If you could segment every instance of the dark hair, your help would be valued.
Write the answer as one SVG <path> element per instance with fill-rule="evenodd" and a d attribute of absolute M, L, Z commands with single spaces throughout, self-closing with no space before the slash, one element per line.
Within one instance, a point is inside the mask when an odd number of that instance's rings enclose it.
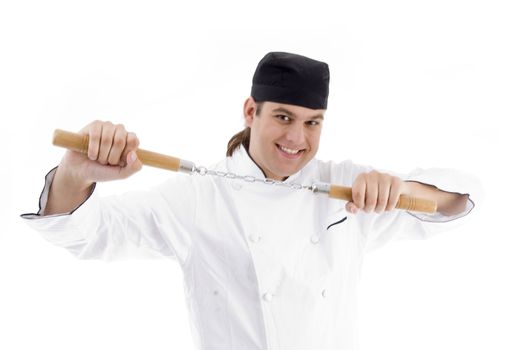
<path fill-rule="evenodd" d="M 248 150 L 250 142 L 250 128 L 245 126 L 245 129 L 235 134 L 228 142 L 226 156 L 232 156 L 235 150 L 242 145 Z M 256 108 L 255 115 L 259 117 L 264 102 L 256 102 Z"/>

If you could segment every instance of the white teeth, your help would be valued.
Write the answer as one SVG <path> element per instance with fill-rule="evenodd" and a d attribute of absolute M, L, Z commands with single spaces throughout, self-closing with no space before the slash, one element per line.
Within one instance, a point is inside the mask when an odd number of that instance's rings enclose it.
<path fill-rule="evenodd" d="M 296 154 L 301 150 L 295 150 L 287 148 L 283 146 L 279 145 L 279 148 L 283 151 L 289 154 Z"/>

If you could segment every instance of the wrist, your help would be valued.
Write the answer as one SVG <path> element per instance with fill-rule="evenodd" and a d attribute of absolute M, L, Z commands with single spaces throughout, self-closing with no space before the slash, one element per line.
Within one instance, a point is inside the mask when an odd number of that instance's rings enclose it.
<path fill-rule="evenodd" d="M 81 176 L 76 172 L 69 169 L 65 166 L 59 165 L 56 171 L 53 181 L 53 186 L 56 190 L 69 192 L 70 194 L 79 193 L 84 193 L 90 189 L 93 183 L 93 182 Z"/>

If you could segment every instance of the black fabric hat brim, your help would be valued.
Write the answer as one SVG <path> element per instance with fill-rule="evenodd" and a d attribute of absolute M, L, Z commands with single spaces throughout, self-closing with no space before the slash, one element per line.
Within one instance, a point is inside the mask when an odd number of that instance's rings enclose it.
<path fill-rule="evenodd" d="M 276 86 L 271 86 L 254 84 L 252 87 L 251 95 L 256 102 L 265 101 L 270 101 L 274 102 L 301 106 L 313 109 L 327 109 L 327 98 L 311 92 L 312 91 L 300 90 L 299 89 L 293 90 L 287 88 Z"/>

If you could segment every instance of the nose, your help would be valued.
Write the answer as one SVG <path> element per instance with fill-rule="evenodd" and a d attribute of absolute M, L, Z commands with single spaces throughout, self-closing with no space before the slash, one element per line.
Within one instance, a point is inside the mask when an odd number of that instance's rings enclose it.
<path fill-rule="evenodd" d="M 305 140 L 305 135 L 303 125 L 300 124 L 302 123 L 293 123 L 295 124 L 289 126 L 287 129 L 286 136 L 286 140 L 292 144 L 290 145 L 297 145 L 295 146 L 303 145 Z"/>

